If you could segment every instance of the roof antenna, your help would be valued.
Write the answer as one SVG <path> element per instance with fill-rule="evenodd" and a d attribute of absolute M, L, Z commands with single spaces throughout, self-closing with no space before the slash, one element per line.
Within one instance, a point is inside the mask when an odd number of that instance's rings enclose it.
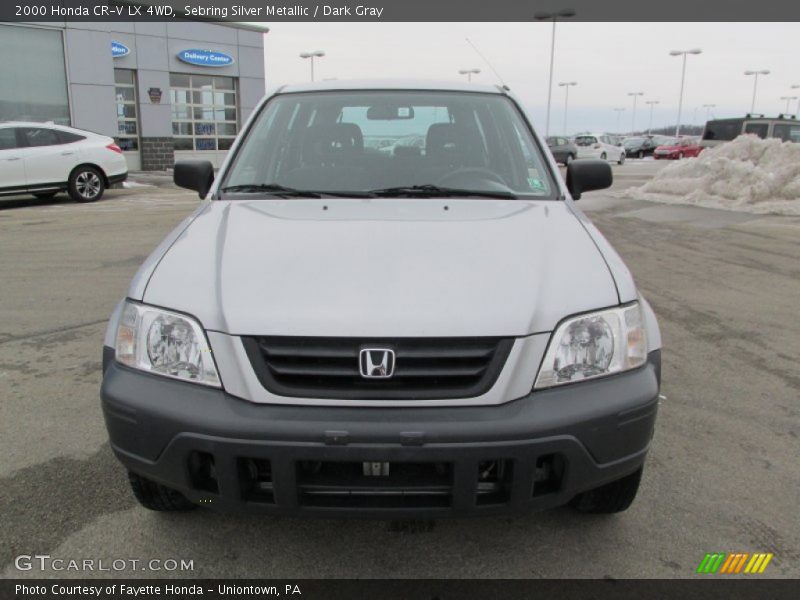
<path fill-rule="evenodd" d="M 471 40 L 467 36 L 466 40 L 468 44 L 472 47 L 482 60 L 486 63 L 496 76 L 502 85 L 503 88 L 507 90 L 511 90 L 505 83 L 503 79 L 497 71 L 489 61 L 479 50 Z"/>

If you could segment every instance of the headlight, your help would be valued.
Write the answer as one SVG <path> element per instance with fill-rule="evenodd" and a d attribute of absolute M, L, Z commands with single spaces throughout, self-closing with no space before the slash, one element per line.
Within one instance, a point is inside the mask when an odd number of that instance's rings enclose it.
<path fill-rule="evenodd" d="M 221 388 L 220 382 L 206 337 L 199 323 L 186 315 L 127 301 L 120 317 L 115 344 L 116 360 L 127 366 L 164 376 Z"/>
<path fill-rule="evenodd" d="M 641 366 L 647 359 L 647 346 L 643 318 L 639 302 L 628 305 L 573 317 L 561 323 L 552 336 L 533 389 L 538 389 L 590 379 L 624 371 Z"/>

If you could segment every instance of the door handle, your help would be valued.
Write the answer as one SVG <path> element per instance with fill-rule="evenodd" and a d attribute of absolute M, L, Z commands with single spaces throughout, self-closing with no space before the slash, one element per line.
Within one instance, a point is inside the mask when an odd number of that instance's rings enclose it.
<path fill-rule="evenodd" d="M 73 155 L 76 152 L 72 151 L 65 151 L 60 154 L 63 156 Z"/>
<path fill-rule="evenodd" d="M 9 161 L 9 162 L 21 160 L 21 157 L 11 157 L 6 160 Z"/>

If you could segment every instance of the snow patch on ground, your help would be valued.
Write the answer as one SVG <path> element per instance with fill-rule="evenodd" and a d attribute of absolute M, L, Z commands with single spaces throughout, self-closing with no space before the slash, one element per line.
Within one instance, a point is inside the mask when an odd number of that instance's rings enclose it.
<path fill-rule="evenodd" d="M 731 142 L 705 150 L 696 158 L 684 159 L 669 165 L 657 173 L 654 178 L 638 188 L 629 188 L 623 192 L 623 196 L 640 200 L 689 205 L 760 214 L 800 215 L 800 145 L 775 139 L 763 140 L 753 135 L 743 135 Z"/>

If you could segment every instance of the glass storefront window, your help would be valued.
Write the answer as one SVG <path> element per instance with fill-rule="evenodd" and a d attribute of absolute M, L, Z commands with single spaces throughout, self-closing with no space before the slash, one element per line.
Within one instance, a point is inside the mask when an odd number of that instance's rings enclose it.
<path fill-rule="evenodd" d="M 137 151 L 139 147 L 138 114 L 137 93 L 135 71 L 128 69 L 114 69 L 118 134 L 115 141 L 123 151 Z"/>
<path fill-rule="evenodd" d="M 222 76 L 193 75 L 170 73 L 170 94 L 173 134 L 175 138 L 175 150 L 195 150 L 200 151 L 229 149 L 238 131 L 238 120 L 235 78 Z"/>
<path fill-rule="evenodd" d="M 52 121 L 58 124 L 69 125 L 70 121 L 62 32 L 51 29 L 0 24 L 0 54 L 3 58 L 0 81 L 0 121 Z"/>

